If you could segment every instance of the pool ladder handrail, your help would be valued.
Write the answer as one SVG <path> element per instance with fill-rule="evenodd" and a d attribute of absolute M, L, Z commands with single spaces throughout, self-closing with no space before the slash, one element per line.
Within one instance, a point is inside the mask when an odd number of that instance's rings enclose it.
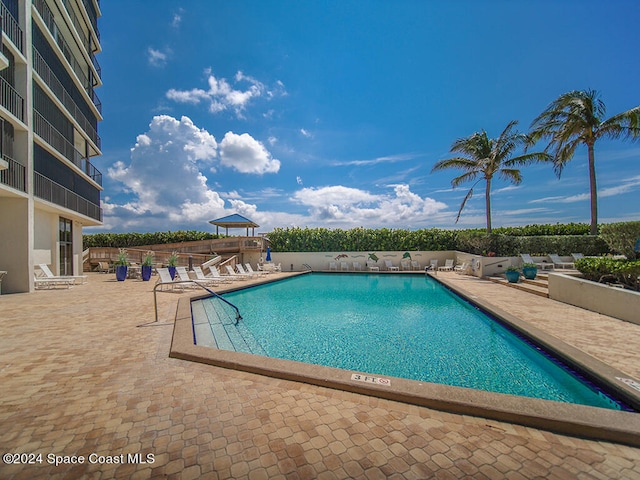
<path fill-rule="evenodd" d="M 221 300 L 226 303 L 233 308 L 236 312 L 236 320 L 234 324 L 236 326 L 241 319 L 242 321 L 242 317 L 237 306 L 236 306 L 220 295 L 201 284 L 194 281 L 184 280 L 186 281 L 162 282 L 156 283 L 153 290 L 154 296 L 155 322 L 159 321 L 158 320 L 157 297 L 157 288 L 164 285 L 173 285 L 178 284 L 189 283 L 201 287 L 213 296 Z"/>

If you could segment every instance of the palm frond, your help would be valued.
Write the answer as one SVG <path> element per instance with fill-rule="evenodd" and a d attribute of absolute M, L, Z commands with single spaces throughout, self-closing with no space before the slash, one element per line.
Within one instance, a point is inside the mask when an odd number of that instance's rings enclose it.
<path fill-rule="evenodd" d="M 472 197 L 473 193 L 473 186 L 468 192 L 464 198 L 460 206 L 455 222 L 456 223 L 458 222 L 462 212 L 468 200 Z"/>

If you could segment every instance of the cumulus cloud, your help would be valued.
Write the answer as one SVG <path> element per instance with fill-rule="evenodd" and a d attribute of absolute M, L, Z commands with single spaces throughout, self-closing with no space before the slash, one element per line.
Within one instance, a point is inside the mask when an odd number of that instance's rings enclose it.
<path fill-rule="evenodd" d="M 297 203 L 309 207 L 308 211 L 313 218 L 333 223 L 356 226 L 361 225 L 381 225 L 416 224 L 428 221 L 429 217 L 446 209 L 446 205 L 430 198 L 423 198 L 411 191 L 408 185 L 393 185 L 393 194 L 373 194 L 364 190 L 339 185 L 316 188 L 304 188 L 295 192 L 292 200 Z"/>
<path fill-rule="evenodd" d="M 252 100 L 260 97 L 271 98 L 286 94 L 282 82 L 277 82 L 275 88 L 270 89 L 265 84 L 253 77 L 245 74 L 241 71 L 237 71 L 232 84 L 226 78 L 217 78 L 210 69 L 205 72 L 207 76 L 208 89 L 197 88 L 186 90 L 171 89 L 166 92 L 166 97 L 171 100 L 180 103 L 198 104 L 202 102 L 208 105 L 209 111 L 214 114 L 227 110 L 233 110 L 237 116 L 241 118 L 245 109 Z"/>
<path fill-rule="evenodd" d="M 234 169 L 242 173 L 251 173 L 255 174 L 274 173 L 278 172 L 280 168 L 280 161 L 272 158 L 270 154 L 261 142 L 258 141 L 246 133 L 239 135 L 232 132 L 227 132 L 220 144 L 220 154 L 221 164 Z"/>
<path fill-rule="evenodd" d="M 108 171 L 109 178 L 121 183 L 123 191 L 129 194 L 131 199 L 127 203 L 119 204 L 104 202 L 105 216 L 112 214 L 131 221 L 140 221 L 142 216 L 148 217 L 151 222 L 154 218 L 163 220 L 165 228 L 167 221 L 203 221 L 211 215 L 224 210 L 224 201 L 219 194 L 207 188 L 207 178 L 201 173 L 200 168 L 214 163 L 217 158 L 217 143 L 214 136 L 194 125 L 189 118 L 183 116 L 180 120 L 164 115 L 153 117 L 148 131 L 137 136 L 135 145 L 131 150 L 131 160 L 128 165 L 121 161 L 116 162 Z"/>
<path fill-rule="evenodd" d="M 165 51 L 158 50 L 151 47 L 149 47 L 147 51 L 147 59 L 149 64 L 155 67 L 164 67 L 167 63 L 170 52 L 167 48 Z"/>

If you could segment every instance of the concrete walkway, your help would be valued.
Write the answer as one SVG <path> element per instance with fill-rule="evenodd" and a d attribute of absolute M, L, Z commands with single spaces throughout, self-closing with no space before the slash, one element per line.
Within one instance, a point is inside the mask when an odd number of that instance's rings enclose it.
<path fill-rule="evenodd" d="M 0 296 L 0 443 L 3 453 L 34 453 L 31 465 L 0 464 L 1 479 L 61 478 L 130 479 L 163 478 L 238 478 L 261 479 L 284 478 L 403 478 L 572 479 L 577 478 L 640 479 L 640 448 L 574 438 L 510 424 L 446 413 L 375 398 L 168 358 L 177 299 L 190 293 L 159 293 L 160 321 L 154 325 L 153 283 L 131 280 L 116 282 L 113 275 L 90 274 L 87 284 L 70 289 Z M 640 377 L 640 327 L 487 282 L 451 274 L 439 274 L 548 332 L 635 377 Z M 62 463 L 55 467 L 56 455 Z"/>

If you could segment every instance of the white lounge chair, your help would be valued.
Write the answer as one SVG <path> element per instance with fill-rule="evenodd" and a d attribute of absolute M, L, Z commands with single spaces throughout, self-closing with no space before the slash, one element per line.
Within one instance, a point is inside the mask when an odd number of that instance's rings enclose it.
<path fill-rule="evenodd" d="M 254 271 L 250 263 L 246 263 L 245 265 L 245 269 L 249 275 L 250 274 L 251 274 L 259 276 L 260 275 L 268 274 L 271 272 L 262 270 Z"/>
<path fill-rule="evenodd" d="M 459 274 L 467 274 L 469 269 L 469 265 L 468 262 L 462 262 L 464 263 L 455 266 L 453 271 Z"/>
<path fill-rule="evenodd" d="M 231 283 L 234 279 L 228 276 L 224 276 L 220 274 L 220 273 L 215 265 L 211 265 L 208 267 L 211 273 L 211 277 L 215 280 L 221 283 Z"/>
<path fill-rule="evenodd" d="M 353 267 L 354 271 L 357 270 L 361 271 L 362 270 L 362 266 L 361 265 L 358 261 L 354 261 L 353 263 Z"/>
<path fill-rule="evenodd" d="M 348 266 L 347 262 L 343 261 L 340 262 L 341 267 L 341 271 L 348 271 Z"/>
<path fill-rule="evenodd" d="M 554 267 L 558 268 L 558 267 L 563 269 L 567 268 L 574 269 L 575 267 L 574 263 L 572 262 L 565 262 L 556 254 L 548 254 L 549 258 L 550 258 L 554 265 Z"/>
<path fill-rule="evenodd" d="M 387 271 L 399 271 L 399 267 L 397 266 L 393 266 L 392 262 L 389 260 L 384 260 Z"/>
<path fill-rule="evenodd" d="M 226 265 L 225 267 L 228 273 L 228 277 L 244 280 L 251 278 L 249 275 L 243 274 L 245 275 L 235 272 L 233 269 L 230 265 Z"/>
<path fill-rule="evenodd" d="M 438 268 L 439 271 L 453 271 L 454 267 L 454 259 L 446 259 L 445 261 L 445 265 Z"/>
<path fill-rule="evenodd" d="M 240 275 L 244 275 L 246 277 L 253 278 L 259 275 L 258 273 L 252 273 L 245 271 L 245 270 L 241 263 L 240 265 L 239 262 L 236 266 L 237 273 Z"/>
<path fill-rule="evenodd" d="M 184 284 L 178 284 L 175 280 L 171 278 L 168 268 L 164 267 L 156 269 L 158 275 L 158 279 L 155 285 L 161 285 L 161 290 L 165 290 L 165 286 L 168 286 L 170 290 L 174 290 L 176 287 L 184 290 Z"/>
<path fill-rule="evenodd" d="M 203 279 L 205 280 L 197 279 L 192 279 L 189 274 L 185 266 L 180 266 L 175 268 L 178 275 L 179 280 L 182 282 L 193 282 L 192 288 L 195 288 L 196 285 L 206 286 L 211 286 L 213 282 L 213 279 Z M 186 283 L 182 285 L 187 285 Z"/>
<path fill-rule="evenodd" d="M 438 259 L 431 259 L 427 268 L 429 270 L 437 270 L 438 268 Z"/>
<path fill-rule="evenodd" d="M 411 269 L 410 264 L 408 260 L 401 260 L 400 265 L 400 269 L 404 271 L 406 270 L 410 270 Z"/>
<path fill-rule="evenodd" d="M 536 264 L 535 265 L 543 271 L 545 268 L 554 269 L 554 267 L 553 263 L 539 262 L 534 261 L 530 254 L 520 254 L 521 257 L 524 263 Z"/>
<path fill-rule="evenodd" d="M 368 259 L 366 263 L 369 271 L 379 271 L 379 267 L 376 262 L 370 261 Z"/>
<path fill-rule="evenodd" d="M 69 276 L 57 276 L 52 273 L 47 264 L 38 264 L 38 266 L 42 272 L 44 276 L 49 279 L 72 279 L 74 282 L 74 284 L 82 284 L 86 283 L 87 279 L 87 275 Z"/>
<path fill-rule="evenodd" d="M 38 276 L 34 274 L 34 287 L 37 289 L 48 289 L 58 287 L 58 286 L 65 287 L 68 289 L 72 287 L 75 283 L 75 279 L 69 277 L 65 278 L 59 277 L 49 278 L 45 276 L 38 277 Z"/>
<path fill-rule="evenodd" d="M 215 279 L 212 277 L 207 277 L 202 270 L 202 268 L 198 266 L 193 266 L 193 270 L 196 276 L 196 280 L 197 280 L 204 283 L 203 284 L 210 286 L 217 286 L 220 282 Z"/>
<path fill-rule="evenodd" d="M 335 262 L 329 262 L 329 270 L 333 270 L 337 271 L 337 263 Z"/>
<path fill-rule="evenodd" d="M 412 260 L 411 263 L 412 270 L 420 270 L 422 269 L 419 262 L 415 260 Z"/>
<path fill-rule="evenodd" d="M 574 261 L 585 258 L 583 254 L 581 253 L 573 253 L 571 254 L 574 260 Z"/>

